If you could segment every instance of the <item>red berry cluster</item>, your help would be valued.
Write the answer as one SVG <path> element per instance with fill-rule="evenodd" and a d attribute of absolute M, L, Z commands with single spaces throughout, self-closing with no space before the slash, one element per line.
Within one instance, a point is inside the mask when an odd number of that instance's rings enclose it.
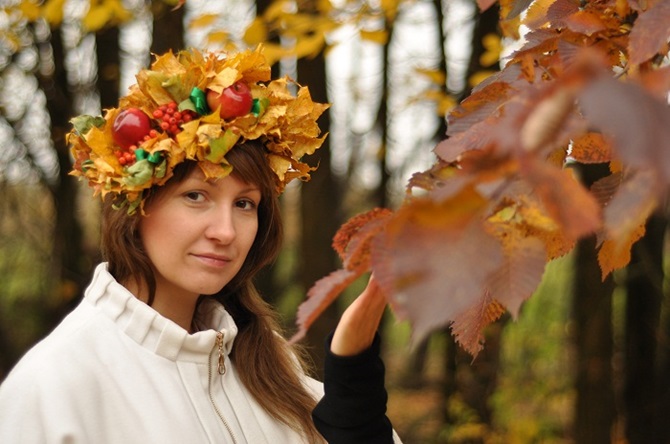
<path fill-rule="evenodd" d="M 157 120 L 161 129 L 169 134 L 169 135 L 174 136 L 181 132 L 180 126 L 184 123 L 191 121 L 195 116 L 195 112 L 188 110 L 179 111 L 175 102 L 172 102 L 166 105 L 162 105 L 157 109 L 153 111 L 153 118 Z"/>
<path fill-rule="evenodd" d="M 128 165 L 132 165 L 136 160 L 136 155 L 132 150 L 128 150 L 120 149 L 113 152 L 118 159 L 120 164 L 124 166 Z"/>

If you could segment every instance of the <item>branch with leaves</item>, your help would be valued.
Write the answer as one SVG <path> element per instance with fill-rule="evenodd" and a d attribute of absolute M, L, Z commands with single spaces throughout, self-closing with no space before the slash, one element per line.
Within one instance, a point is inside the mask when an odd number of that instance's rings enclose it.
<path fill-rule="evenodd" d="M 482 330 L 508 310 L 514 317 L 540 283 L 547 263 L 570 252 L 580 238 L 597 234 L 602 278 L 630 262 L 630 248 L 644 233 L 645 220 L 665 201 L 670 183 L 670 114 L 667 99 L 670 88 L 670 68 L 667 64 L 670 34 L 670 0 L 644 2 L 607 0 L 577 3 L 570 0 L 530 1 L 501 1 L 501 27 L 507 35 L 517 36 L 520 23 L 529 28 L 523 43 L 502 70 L 477 86 L 471 95 L 450 113 L 447 137 L 435 147 L 436 163 L 427 171 L 416 173 L 408 183 L 406 200 L 395 212 L 376 210 L 354 218 L 336 236 L 335 247 L 343 259 L 344 268 L 317 282 L 298 312 L 298 340 L 322 310 L 348 285 L 365 272 L 372 271 L 398 317 L 410 320 L 417 341 L 436 328 L 448 325 L 463 348 L 475 356 L 483 346 Z M 612 173 L 587 189 L 579 182 L 573 164 L 608 163 Z M 492 1 L 478 1 L 481 8 L 491 6 Z"/>

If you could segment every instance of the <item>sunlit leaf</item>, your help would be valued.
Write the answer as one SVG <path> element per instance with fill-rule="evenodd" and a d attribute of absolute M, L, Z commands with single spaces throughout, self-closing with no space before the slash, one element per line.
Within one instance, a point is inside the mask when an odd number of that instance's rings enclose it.
<path fill-rule="evenodd" d="M 360 33 L 361 39 L 373 42 L 381 45 L 385 45 L 388 41 L 388 32 L 385 30 L 369 31 L 361 30 Z"/>
<path fill-rule="evenodd" d="M 85 17 L 83 18 L 82 23 L 83 27 L 88 31 L 93 32 L 100 30 L 109 24 L 116 23 L 120 17 L 117 16 L 118 10 L 117 5 L 113 0 L 109 0 L 91 7 Z"/>
<path fill-rule="evenodd" d="M 266 25 L 264 21 L 260 18 L 256 17 L 252 22 L 246 29 L 244 35 L 244 40 L 248 45 L 253 46 L 265 42 L 268 38 L 268 34 Z"/>
<path fill-rule="evenodd" d="M 40 7 L 36 4 L 34 0 L 23 0 L 19 6 L 19 10 L 21 11 L 22 16 L 26 18 L 29 21 L 34 21 L 40 17 Z"/>
<path fill-rule="evenodd" d="M 489 33 L 482 38 L 482 44 L 485 50 L 483 54 L 480 57 L 480 64 L 484 67 L 488 67 L 495 64 L 499 62 L 502 49 L 502 45 L 500 37 L 494 33 Z"/>
<path fill-rule="evenodd" d="M 198 16 L 189 22 L 188 27 L 190 29 L 194 29 L 206 27 L 209 27 L 219 19 L 219 14 L 209 13 L 210 14 L 205 14 Z"/>
<path fill-rule="evenodd" d="M 325 48 L 325 37 L 323 34 L 315 33 L 315 34 L 299 37 L 293 49 L 293 51 L 298 58 L 307 57 L 311 58 L 316 56 Z"/>
<path fill-rule="evenodd" d="M 446 75 L 442 70 L 421 68 L 414 69 L 417 74 L 418 74 L 427 78 L 434 84 L 441 86 L 445 84 L 446 80 Z"/>

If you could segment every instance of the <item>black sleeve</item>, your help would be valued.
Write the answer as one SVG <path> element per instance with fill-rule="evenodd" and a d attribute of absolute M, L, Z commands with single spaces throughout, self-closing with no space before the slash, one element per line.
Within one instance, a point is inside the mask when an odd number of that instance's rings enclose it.
<path fill-rule="evenodd" d="M 377 334 L 371 347 L 359 355 L 348 357 L 337 356 L 330 352 L 331 334 L 326 341 L 326 355 L 324 369 L 324 396 L 316 406 L 312 413 L 316 428 L 330 444 L 393 444 L 392 424 L 386 415 L 387 394 L 384 383 L 385 367 L 380 355 L 380 339 Z"/>

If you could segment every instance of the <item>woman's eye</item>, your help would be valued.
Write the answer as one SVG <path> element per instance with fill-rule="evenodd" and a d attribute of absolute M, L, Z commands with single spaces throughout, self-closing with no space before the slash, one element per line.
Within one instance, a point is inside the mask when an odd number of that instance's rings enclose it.
<path fill-rule="evenodd" d="M 190 201 L 195 202 L 200 202 L 204 200 L 204 195 L 200 192 L 193 191 L 191 192 L 185 193 L 185 198 Z"/>
<path fill-rule="evenodd" d="M 256 208 L 256 205 L 254 201 L 246 199 L 242 199 L 237 202 L 237 206 L 242 209 L 248 210 L 252 210 Z"/>

